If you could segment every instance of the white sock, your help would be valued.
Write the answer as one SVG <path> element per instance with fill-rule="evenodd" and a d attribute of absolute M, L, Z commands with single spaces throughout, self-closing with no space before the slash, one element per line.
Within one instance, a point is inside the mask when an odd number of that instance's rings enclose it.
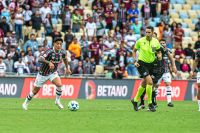
<path fill-rule="evenodd" d="M 34 95 L 32 91 L 30 91 L 29 95 L 26 97 L 25 102 L 27 102 L 31 101 Z"/>
<path fill-rule="evenodd" d="M 169 104 L 172 100 L 172 97 L 171 99 L 172 95 L 172 90 L 171 86 L 166 86 L 166 89 L 167 101 Z"/>
<path fill-rule="evenodd" d="M 198 101 L 199 111 L 200 109 L 200 100 L 196 100 Z"/>
<path fill-rule="evenodd" d="M 57 87 L 56 90 L 56 101 L 59 101 L 62 93 L 62 87 Z"/>

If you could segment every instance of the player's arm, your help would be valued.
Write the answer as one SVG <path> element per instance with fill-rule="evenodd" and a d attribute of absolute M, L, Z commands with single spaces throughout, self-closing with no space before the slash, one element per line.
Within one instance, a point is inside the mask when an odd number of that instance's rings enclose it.
<path fill-rule="evenodd" d="M 193 64 L 192 69 L 190 72 L 190 77 L 191 79 L 193 75 L 196 68 L 198 64 L 198 60 L 196 58 Z"/>
<path fill-rule="evenodd" d="M 69 65 L 66 55 L 66 53 L 63 53 L 62 58 L 66 68 L 66 74 L 71 74 L 70 67 L 69 69 Z"/>
<path fill-rule="evenodd" d="M 136 54 L 137 50 L 134 46 L 133 51 L 134 64 L 137 68 L 138 67 L 140 66 L 138 62 L 137 63 Z"/>
<path fill-rule="evenodd" d="M 175 74 L 177 71 L 174 59 L 173 58 L 169 51 L 168 50 L 167 55 L 171 63 L 172 67 L 172 70 Z"/>
<path fill-rule="evenodd" d="M 46 58 L 50 55 L 50 51 L 46 51 L 46 52 L 40 55 L 38 59 L 38 62 L 46 64 L 48 64 L 50 69 L 52 69 L 50 70 L 54 69 L 54 64 L 50 61 L 46 60 Z"/>

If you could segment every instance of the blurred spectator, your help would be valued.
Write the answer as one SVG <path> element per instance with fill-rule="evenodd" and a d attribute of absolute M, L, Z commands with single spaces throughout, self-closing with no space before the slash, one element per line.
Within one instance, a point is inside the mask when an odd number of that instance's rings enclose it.
<path fill-rule="evenodd" d="M 106 24 L 102 16 L 98 16 L 100 17 L 97 19 L 96 26 L 96 30 L 97 30 L 96 34 L 98 41 L 102 36 L 103 38 L 104 33 L 105 35 L 105 30 Z"/>
<path fill-rule="evenodd" d="M 24 62 L 22 62 L 22 58 L 19 58 L 19 61 L 17 61 L 14 63 L 14 67 L 16 70 L 18 75 L 24 74 L 26 69 L 27 73 L 30 73 L 30 71 L 28 67 L 26 66 Z"/>
<path fill-rule="evenodd" d="M 82 38 L 80 40 L 81 50 L 81 55 L 83 58 L 84 59 L 89 56 L 90 58 L 89 44 L 90 46 L 90 44 L 85 35 L 84 35 L 80 37 Z"/>
<path fill-rule="evenodd" d="M 97 40 L 96 36 L 95 38 L 94 36 L 93 41 L 89 46 L 89 50 L 91 53 L 91 58 L 94 58 L 95 60 L 96 65 L 98 65 L 100 60 L 100 52 L 101 46 Z"/>
<path fill-rule="evenodd" d="M 126 62 L 127 53 L 125 47 L 124 49 L 124 45 L 120 45 L 120 47 L 121 48 L 117 49 L 116 56 L 116 60 L 118 63 L 116 64 L 118 64 L 120 68 L 124 70 L 125 66 L 127 63 L 126 64 L 127 60 Z"/>
<path fill-rule="evenodd" d="M 59 0 L 52 0 L 51 5 L 52 5 L 51 10 L 52 8 L 52 17 L 54 18 L 58 18 L 58 17 L 61 13 L 61 1 Z"/>
<path fill-rule="evenodd" d="M 44 22 L 44 18 L 45 19 L 47 14 L 50 13 L 48 14 L 52 14 L 52 12 L 49 6 L 49 4 L 50 3 L 46 2 L 45 1 L 44 6 L 41 7 L 39 11 L 40 11 L 41 17 L 43 22 Z"/>
<path fill-rule="evenodd" d="M 80 6 L 80 0 L 71 0 L 71 4 L 72 6 L 76 6 L 78 3 Z"/>
<path fill-rule="evenodd" d="M 135 20 L 135 23 L 133 23 L 131 28 L 136 35 L 137 33 L 137 36 L 140 36 L 141 32 L 142 24 L 140 23 L 139 22 L 137 17 Z"/>
<path fill-rule="evenodd" d="M 196 50 L 200 48 L 200 36 L 199 34 L 198 39 L 195 43 L 194 49 Z"/>
<path fill-rule="evenodd" d="M 49 12 L 46 16 L 46 17 L 43 22 L 45 28 L 46 36 L 50 36 L 52 32 L 53 27 L 51 14 Z"/>
<path fill-rule="evenodd" d="M 127 17 L 127 10 L 125 6 L 125 3 L 121 3 L 119 8 L 117 10 L 117 26 L 122 27 L 124 22 L 125 23 L 126 23 Z"/>
<path fill-rule="evenodd" d="M 82 16 L 80 14 L 78 10 L 75 10 L 73 14 L 71 20 L 72 18 L 72 30 L 75 34 L 76 33 L 80 31 L 80 28 L 82 24 Z"/>
<path fill-rule="evenodd" d="M 178 25 L 174 20 L 171 25 L 171 31 L 174 32 Z"/>
<path fill-rule="evenodd" d="M 4 35 L 7 35 L 7 31 L 8 33 L 10 31 L 10 27 L 6 20 L 6 17 L 3 17 L 1 20 L 0 25 L 0 29 L 2 29 L 4 33 Z"/>
<path fill-rule="evenodd" d="M 31 50 L 29 50 L 28 52 L 27 50 L 27 55 L 25 57 L 26 64 L 28 64 L 28 69 L 29 67 L 30 72 L 35 73 L 36 72 L 36 68 L 35 63 L 36 65 L 35 60 L 35 59 Z"/>
<path fill-rule="evenodd" d="M 161 4 L 161 14 L 160 12 L 161 15 L 164 14 L 165 10 L 166 11 L 168 15 L 168 12 L 170 4 L 170 0 L 160 0 Z M 168 23 L 167 22 L 167 24 L 168 24 Z"/>
<path fill-rule="evenodd" d="M 136 35 L 135 37 L 135 33 L 134 35 L 132 30 L 129 30 L 128 34 L 126 34 L 124 40 L 126 44 L 127 47 L 128 45 L 128 49 L 132 49 L 135 44 L 137 40 Z"/>
<path fill-rule="evenodd" d="M 40 13 L 41 12 L 37 11 L 36 10 L 35 15 L 34 14 L 31 20 L 32 22 L 32 28 L 36 30 L 36 32 L 40 30 L 41 29 L 42 19 L 40 15 Z"/>
<path fill-rule="evenodd" d="M 11 44 L 9 51 L 9 53 L 14 61 L 14 62 L 18 60 L 19 56 L 18 52 L 16 51 L 16 47 L 12 45 Z"/>
<path fill-rule="evenodd" d="M 165 26 L 165 23 L 162 21 L 161 21 L 158 27 L 159 29 L 159 33 L 158 40 L 159 40 L 163 39 L 163 34 Z"/>
<path fill-rule="evenodd" d="M 137 69 L 134 64 L 134 59 L 132 55 L 132 52 L 128 52 L 127 54 L 127 58 L 126 56 L 127 60 L 126 58 L 128 65 L 127 63 L 127 68 L 128 76 L 138 76 L 139 75 L 137 71 Z"/>
<path fill-rule="evenodd" d="M 62 36 L 61 32 L 57 30 L 57 26 L 55 25 L 53 28 L 53 30 L 51 34 L 52 40 L 54 40 L 54 38 L 58 37 L 62 37 Z"/>
<path fill-rule="evenodd" d="M 65 43 L 66 41 L 66 48 L 68 51 L 68 48 L 74 37 L 75 36 L 71 33 L 71 29 L 68 29 L 68 32 L 65 34 L 64 39 Z"/>
<path fill-rule="evenodd" d="M 78 66 L 73 70 L 72 74 L 84 74 L 83 66 L 82 61 L 78 61 Z"/>
<path fill-rule="evenodd" d="M 135 4 L 133 2 L 131 6 L 131 7 L 128 11 L 128 13 L 127 11 L 129 22 L 130 20 L 133 24 L 135 22 L 135 18 L 138 18 L 139 13 L 138 9 L 137 9 Z"/>
<path fill-rule="evenodd" d="M 81 53 L 81 47 L 76 37 L 75 36 L 73 40 L 70 44 L 68 49 L 72 55 L 73 53 L 77 59 L 80 59 Z"/>
<path fill-rule="evenodd" d="M 92 10 L 93 10 L 97 11 L 99 7 L 100 9 L 102 6 L 102 1 L 100 0 L 94 0 L 92 3 Z"/>
<path fill-rule="evenodd" d="M 169 24 L 170 20 L 170 16 L 167 14 L 167 10 L 164 10 L 162 15 L 161 16 L 160 20 L 164 22 L 165 24 Z"/>
<path fill-rule="evenodd" d="M 121 30 L 119 26 L 116 26 L 115 31 L 114 35 L 115 34 L 114 36 L 119 43 L 122 39 L 122 35 Z"/>
<path fill-rule="evenodd" d="M 90 62 L 90 58 L 89 57 L 85 57 L 85 59 L 83 63 L 83 66 L 84 74 L 93 74 L 94 73 L 93 68 Z"/>
<path fill-rule="evenodd" d="M 5 63 L 3 62 L 3 58 L 4 57 L 0 56 L 0 77 L 3 76 L 5 76 L 6 68 L 7 70 Z"/>
<path fill-rule="evenodd" d="M 112 30 L 113 28 L 113 20 L 115 16 L 115 15 L 112 10 L 106 10 L 105 13 L 106 29 Z"/>
<path fill-rule="evenodd" d="M 69 6 L 65 6 L 63 11 L 62 14 L 62 31 L 65 32 L 69 30 L 70 28 L 71 30 L 71 16 L 72 16 L 71 12 L 69 8 Z"/>
<path fill-rule="evenodd" d="M 179 23 L 174 31 L 174 46 L 175 50 L 178 46 L 182 46 L 182 42 L 184 35 L 184 31 L 181 27 L 182 25 L 183 24 Z"/>
<path fill-rule="evenodd" d="M 151 16 L 150 11 L 150 7 L 149 0 L 145 0 L 145 2 L 142 6 L 141 10 L 142 16 L 144 19 L 149 19 Z"/>
<path fill-rule="evenodd" d="M 149 25 L 149 20 L 148 19 L 144 19 L 144 21 L 141 28 L 141 35 L 142 37 L 146 35 L 146 27 L 150 26 Z"/>
<path fill-rule="evenodd" d="M 33 14 L 40 10 L 40 5 L 42 5 L 44 4 L 39 1 L 41 0 L 29 0 L 30 9 L 32 10 Z"/>
<path fill-rule="evenodd" d="M 182 64 L 181 64 L 180 68 L 182 72 L 188 72 L 188 74 L 191 70 L 190 65 L 188 64 L 186 59 L 184 59 Z"/>
<path fill-rule="evenodd" d="M 26 5 L 25 9 L 22 14 L 23 14 L 24 20 L 26 26 L 30 26 L 31 24 L 31 17 L 33 13 L 32 12 L 30 9 L 30 6 L 28 5 Z"/>
<path fill-rule="evenodd" d="M 149 0 L 150 4 L 150 11 L 152 19 L 153 21 L 154 19 L 157 15 L 157 12 L 158 0 Z"/>
<path fill-rule="evenodd" d="M 16 36 L 17 40 L 22 39 L 23 39 L 22 31 L 23 21 L 24 23 L 24 18 L 22 12 L 22 8 L 18 8 L 16 13 L 15 16 L 15 28 Z"/>
<path fill-rule="evenodd" d="M 27 52 L 27 48 L 30 47 L 33 53 L 38 50 L 38 45 L 39 45 L 36 39 L 36 37 L 34 33 L 32 33 L 30 37 L 30 40 L 29 40 L 24 44 L 23 49 L 26 53 Z"/>
<path fill-rule="evenodd" d="M 7 67 L 6 72 L 12 73 L 10 72 L 14 72 L 13 71 L 14 62 L 10 54 L 8 54 L 6 60 L 5 58 L 4 62 L 6 65 L 6 69 Z"/>
<path fill-rule="evenodd" d="M 117 65 L 116 65 L 112 73 L 112 79 L 122 79 L 123 77 L 123 72 L 121 71 L 119 66 Z"/>
<path fill-rule="evenodd" d="M 86 24 L 85 30 L 86 28 L 86 34 L 88 38 L 94 38 L 92 37 L 96 36 L 96 32 L 97 28 L 95 23 L 92 18 L 89 18 L 89 20 Z"/>
<path fill-rule="evenodd" d="M 166 40 L 166 44 L 167 48 L 172 49 L 173 47 L 173 34 L 171 30 L 171 29 L 167 23 L 164 28 L 163 34 L 163 38 Z"/>
<path fill-rule="evenodd" d="M 200 18 L 199 18 L 197 23 L 195 25 L 195 31 L 196 31 L 200 32 Z"/>
<path fill-rule="evenodd" d="M 184 51 L 180 45 L 176 47 L 178 48 L 175 49 L 175 58 L 177 55 L 181 58 L 184 58 L 185 56 L 185 55 Z"/>
<path fill-rule="evenodd" d="M 192 45 L 193 44 L 189 43 L 187 48 L 184 49 L 184 54 L 185 52 L 186 59 L 193 59 L 195 55 L 194 51 L 193 50 Z"/>
<path fill-rule="evenodd" d="M 71 60 L 69 64 L 70 64 L 70 69 L 72 73 L 74 70 L 78 65 L 78 59 L 76 59 L 74 54 L 71 55 Z"/>

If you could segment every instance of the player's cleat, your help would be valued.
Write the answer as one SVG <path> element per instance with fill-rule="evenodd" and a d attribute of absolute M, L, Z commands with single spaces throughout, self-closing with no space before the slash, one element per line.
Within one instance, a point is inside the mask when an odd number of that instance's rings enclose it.
<path fill-rule="evenodd" d="M 153 104 L 152 103 L 148 105 L 149 109 L 148 107 L 149 110 L 147 111 L 155 112 L 156 110 Z"/>
<path fill-rule="evenodd" d="M 137 111 L 138 111 L 137 102 L 134 101 L 134 99 L 132 99 L 131 102 L 133 105 L 134 110 Z"/>
<path fill-rule="evenodd" d="M 174 104 L 170 102 L 170 103 L 167 104 L 168 107 L 174 107 Z"/>
<path fill-rule="evenodd" d="M 64 107 L 58 99 L 56 102 L 55 100 L 55 105 L 57 105 L 59 109 L 64 109 Z"/>
<path fill-rule="evenodd" d="M 143 109 L 145 109 L 145 107 L 144 103 L 140 103 L 138 107 L 138 110 Z"/>
<path fill-rule="evenodd" d="M 28 103 L 26 102 L 25 101 L 22 105 L 22 107 L 24 110 L 28 110 Z"/>

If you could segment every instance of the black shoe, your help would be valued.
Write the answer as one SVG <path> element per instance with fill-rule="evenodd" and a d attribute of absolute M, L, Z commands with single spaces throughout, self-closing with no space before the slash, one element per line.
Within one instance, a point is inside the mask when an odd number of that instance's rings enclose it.
<path fill-rule="evenodd" d="M 152 103 L 155 109 L 156 108 L 158 107 L 157 103 Z"/>
<path fill-rule="evenodd" d="M 166 105 L 169 107 L 174 107 L 173 102 L 172 104 L 171 102 Z"/>
<path fill-rule="evenodd" d="M 132 99 L 131 102 L 133 105 L 134 110 L 137 111 L 138 111 L 137 102 L 134 101 L 134 99 Z"/>
<path fill-rule="evenodd" d="M 156 110 L 153 104 L 152 103 L 148 105 L 149 109 L 149 111 L 153 112 L 157 111 Z"/>
<path fill-rule="evenodd" d="M 145 109 L 145 107 L 144 103 L 140 103 L 138 107 L 138 110 L 143 109 Z"/>

